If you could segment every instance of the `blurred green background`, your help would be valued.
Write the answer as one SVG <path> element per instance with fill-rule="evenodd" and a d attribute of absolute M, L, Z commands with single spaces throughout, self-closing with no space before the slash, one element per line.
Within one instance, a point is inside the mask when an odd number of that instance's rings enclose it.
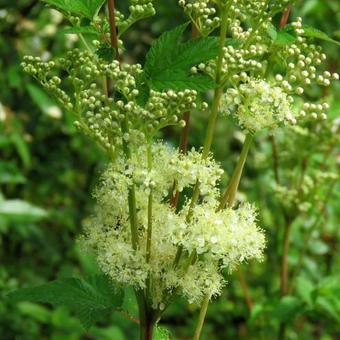
<path fill-rule="evenodd" d="M 92 212 L 91 193 L 106 162 L 105 156 L 96 146 L 73 127 L 73 117 L 59 108 L 43 91 L 35 81 L 23 73 L 20 67 L 21 58 L 27 54 L 40 56 L 44 59 L 63 55 L 67 50 L 81 45 L 76 36 L 64 34 L 62 29 L 65 25 L 62 15 L 35 0 L 0 0 L 0 339 L 136 339 L 138 327 L 122 313 L 114 313 L 86 332 L 68 309 L 64 307 L 57 308 L 26 302 L 14 304 L 4 298 L 7 293 L 16 288 L 37 285 L 56 278 L 92 274 L 98 270 L 93 259 L 80 253 L 75 240 L 80 233 L 83 218 Z M 324 94 L 331 106 L 328 121 L 276 133 L 275 148 L 279 162 L 280 186 L 275 184 L 272 143 L 266 133 L 258 136 L 249 156 L 241 188 L 240 199 L 246 197 L 257 204 L 260 214 L 259 223 L 267 233 L 267 248 L 263 263 L 245 265 L 240 272 L 227 276 L 228 284 L 222 295 L 210 305 L 202 339 L 274 339 L 281 321 L 287 323 L 287 339 L 340 339 L 340 232 L 339 223 L 340 201 L 339 184 L 335 176 L 339 173 L 340 97 L 340 86 L 339 82 Z M 163 32 L 187 20 L 175 0 L 156 1 L 157 15 L 136 25 L 124 38 L 127 50 L 126 59 L 132 62 L 141 62 L 153 39 Z M 340 1 L 336 0 L 300 0 L 293 10 L 292 17 L 302 16 L 306 23 L 322 30 L 335 39 L 340 40 Z M 213 152 L 230 175 L 242 145 L 243 135 L 231 121 L 220 117 L 217 128 Z M 171 333 L 173 339 L 189 339 L 193 332 L 199 308 L 179 300 L 168 310 L 162 323 Z M 288 215 L 292 221 L 289 259 L 290 275 L 294 277 L 294 289 L 289 297 L 280 298 L 279 287 L 283 232 Z M 208 117 L 199 112 L 193 112 L 189 145 L 201 146 Z M 320 41 L 329 57 L 323 69 L 340 72 L 339 46 Z M 178 146 L 179 130 L 167 129 L 163 137 Z M 132 294 L 124 303 L 131 314 L 135 312 Z M 126 10 L 126 1 L 116 0 L 117 5 L 122 11 Z M 321 94 L 316 91 L 306 94 L 311 98 Z"/>

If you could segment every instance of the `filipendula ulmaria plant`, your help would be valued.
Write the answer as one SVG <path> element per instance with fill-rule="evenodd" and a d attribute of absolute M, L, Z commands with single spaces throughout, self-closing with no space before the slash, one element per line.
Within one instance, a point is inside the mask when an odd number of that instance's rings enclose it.
<path fill-rule="evenodd" d="M 299 18 L 286 32 L 277 31 L 270 22 L 273 16 L 284 9 L 290 1 L 237 1 L 226 0 L 179 2 L 189 16 L 200 37 L 183 43 L 181 37 L 187 25 L 183 25 L 163 34 L 152 46 L 146 57 L 145 65 L 124 63 L 122 34 L 136 21 L 154 14 L 153 1 L 132 0 L 128 19 L 114 9 L 114 1 L 108 0 L 109 22 L 98 14 L 104 1 L 95 0 L 84 5 L 48 0 L 47 2 L 62 11 L 73 25 L 71 31 L 80 34 L 87 50 L 70 50 L 65 57 L 50 61 L 43 61 L 37 57 L 26 57 L 22 65 L 25 71 L 35 77 L 63 108 L 74 113 L 77 127 L 102 147 L 108 154 L 110 161 L 94 194 L 97 203 L 92 216 L 85 221 L 83 234 L 80 241 L 84 247 L 95 254 L 99 265 L 109 282 L 120 287 L 131 286 L 135 291 L 139 309 L 141 339 L 152 339 L 153 328 L 176 295 L 182 295 L 190 302 L 203 304 L 194 338 L 199 339 L 207 306 L 212 297 L 218 296 L 226 283 L 225 274 L 232 271 L 241 263 L 251 259 L 261 259 L 265 243 L 263 233 L 256 223 L 256 210 L 252 204 L 244 203 L 234 208 L 234 200 L 242 170 L 252 137 L 259 130 L 297 123 L 299 119 L 324 118 L 325 104 L 302 103 L 301 96 L 313 80 L 328 87 L 331 78 L 337 78 L 337 74 L 317 73 L 317 68 L 325 57 L 317 46 L 309 43 Z M 233 116 L 247 135 L 240 159 L 227 189 L 222 193 L 219 184 L 223 171 L 210 152 L 218 112 Z M 211 111 L 203 148 L 184 154 L 156 138 L 160 130 L 171 125 L 185 126 L 182 114 L 198 108 Z M 175 191 L 184 193 L 184 203 L 176 208 L 169 203 Z M 200 93 L 213 89 L 214 95 L 211 105 L 200 100 Z M 97 34 L 98 39 L 91 46 L 82 35 L 89 31 Z M 84 17 L 91 21 L 89 26 L 81 25 Z M 218 28 L 219 37 L 209 35 Z M 30 289 L 25 296 L 34 296 Z M 44 301 L 53 302 L 51 296 Z M 16 296 L 24 297 L 25 292 Z"/>

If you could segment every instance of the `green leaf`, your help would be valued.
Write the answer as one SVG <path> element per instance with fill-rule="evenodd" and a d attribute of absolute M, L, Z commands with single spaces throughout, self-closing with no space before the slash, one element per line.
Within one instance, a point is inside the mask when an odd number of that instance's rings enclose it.
<path fill-rule="evenodd" d="M 53 281 L 34 288 L 23 288 L 10 293 L 8 297 L 12 302 L 25 301 L 47 303 L 56 306 L 64 305 L 73 310 L 80 319 L 85 328 L 89 328 L 107 312 L 114 308 L 118 308 L 122 304 L 123 298 L 123 291 L 114 287 L 108 278 L 104 275 L 96 275 L 86 279 L 78 278 L 69 278 Z"/>
<path fill-rule="evenodd" d="M 303 306 L 303 303 L 297 298 L 293 296 L 284 296 L 279 302 L 279 303 L 273 312 L 273 316 L 275 317 L 279 320 L 285 322 L 289 322 L 293 320 L 302 310 Z"/>
<path fill-rule="evenodd" d="M 29 302 L 22 302 L 18 304 L 18 309 L 21 314 L 24 315 L 28 316 L 38 321 L 43 323 L 47 323 L 50 321 L 51 317 L 51 312 L 46 308 L 37 304 Z"/>
<path fill-rule="evenodd" d="M 115 58 L 115 49 L 111 47 L 105 46 L 107 45 L 102 44 L 96 51 L 97 56 L 102 59 L 108 62 L 112 62 Z"/>
<path fill-rule="evenodd" d="M 98 31 L 92 26 L 80 26 L 76 27 L 67 27 L 62 29 L 61 32 L 61 33 L 68 34 L 87 34 L 98 35 Z"/>
<path fill-rule="evenodd" d="M 287 45 L 291 44 L 295 42 L 297 38 L 293 35 L 284 30 L 280 30 L 282 31 L 278 31 L 276 38 L 274 41 L 274 44 L 277 45 Z"/>
<path fill-rule="evenodd" d="M 219 41 L 214 37 L 203 37 L 190 40 L 181 44 L 181 38 L 187 25 L 187 23 L 163 34 L 153 43 L 151 48 L 147 54 L 144 70 L 147 84 L 153 89 L 158 90 L 172 89 L 176 90 L 193 89 L 203 91 L 214 87 L 214 82 L 208 76 L 202 75 L 194 75 L 190 74 L 190 68 L 195 65 L 207 61 L 216 57 L 218 52 Z"/>
<path fill-rule="evenodd" d="M 334 298 L 318 297 L 316 303 L 316 309 L 320 311 L 326 313 L 326 314 L 337 322 L 340 323 L 340 313 L 339 315 L 340 309 L 340 301 L 335 300 Z"/>
<path fill-rule="evenodd" d="M 131 317 L 138 317 L 138 306 L 134 290 L 131 287 L 127 287 L 124 291 L 124 299 L 122 304 L 121 309 L 128 313 Z"/>
<path fill-rule="evenodd" d="M 80 16 L 81 17 L 85 17 L 89 19 L 93 19 L 98 13 L 103 4 L 104 4 L 105 0 L 41 0 L 44 2 L 54 7 L 63 12 L 68 12 L 74 15 Z"/>
<path fill-rule="evenodd" d="M 277 34 L 278 34 L 276 29 L 274 25 L 270 23 L 267 28 L 267 33 L 269 37 L 273 40 L 276 40 L 277 36 Z"/>
<path fill-rule="evenodd" d="M 303 25 L 302 27 L 304 31 L 304 34 L 302 34 L 306 37 L 318 39 L 330 42 L 336 44 L 340 46 L 340 42 L 329 37 L 327 34 L 320 30 L 308 25 Z"/>
<path fill-rule="evenodd" d="M 38 107 L 41 111 L 43 113 L 51 117 L 53 117 L 57 118 L 59 114 L 53 115 L 53 112 L 55 109 L 58 114 L 59 110 L 61 114 L 61 112 L 58 106 L 56 105 L 55 101 L 50 98 L 41 88 L 33 84 L 27 84 L 26 86 L 29 94 L 33 101 Z"/>
<path fill-rule="evenodd" d="M 12 199 L 10 200 L 0 201 L 0 216 L 10 220 L 29 222 L 36 221 L 46 217 L 47 215 L 46 211 L 27 202 L 17 199 Z"/>
<path fill-rule="evenodd" d="M 107 340 L 125 340 L 127 339 L 119 326 L 113 326 L 115 325 L 105 328 L 94 328 L 91 332 L 92 338 L 96 339 Z"/>
<path fill-rule="evenodd" d="M 309 305 L 313 304 L 312 303 L 312 293 L 314 289 L 314 287 L 313 283 L 309 280 L 301 276 L 302 277 L 298 277 L 296 281 L 296 285 L 297 295 L 305 302 Z"/>
<path fill-rule="evenodd" d="M 153 340 L 169 340 L 171 339 L 169 330 L 163 327 L 157 326 L 156 326 L 154 331 Z"/>

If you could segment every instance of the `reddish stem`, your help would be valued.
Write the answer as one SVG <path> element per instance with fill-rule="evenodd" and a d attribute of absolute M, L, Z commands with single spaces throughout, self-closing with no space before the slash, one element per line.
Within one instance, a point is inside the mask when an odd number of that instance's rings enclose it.
<path fill-rule="evenodd" d="M 285 27 L 287 23 L 292 9 L 292 5 L 290 3 L 287 8 L 283 14 L 279 25 L 280 29 L 284 28 Z"/>
<path fill-rule="evenodd" d="M 115 4 L 114 0 L 108 0 L 108 8 L 110 25 L 110 29 L 111 45 L 114 48 L 116 52 L 116 59 L 119 60 L 120 56 L 119 57 L 118 40 L 116 27 L 115 14 Z"/>

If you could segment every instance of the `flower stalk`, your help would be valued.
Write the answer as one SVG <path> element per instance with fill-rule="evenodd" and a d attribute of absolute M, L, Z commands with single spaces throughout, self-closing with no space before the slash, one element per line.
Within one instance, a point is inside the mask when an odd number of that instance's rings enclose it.
<path fill-rule="evenodd" d="M 253 138 L 252 134 L 248 133 L 246 136 L 238 162 L 231 178 L 230 182 L 221 199 L 219 210 L 223 209 L 226 205 L 231 207 L 234 203 L 236 195 L 239 185 L 243 170 L 247 157 Z"/>

